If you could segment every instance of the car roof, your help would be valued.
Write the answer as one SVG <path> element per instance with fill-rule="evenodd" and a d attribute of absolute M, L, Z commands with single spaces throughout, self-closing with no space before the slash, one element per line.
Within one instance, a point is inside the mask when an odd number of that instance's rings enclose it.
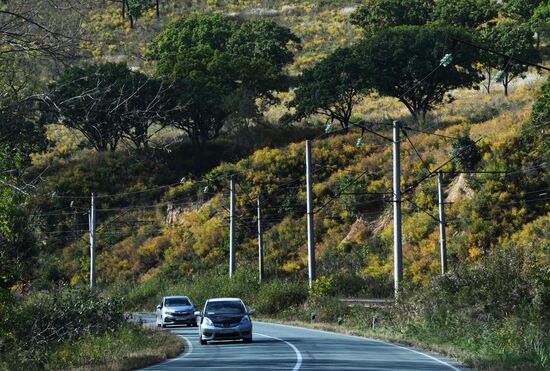
<path fill-rule="evenodd" d="M 215 302 L 228 301 L 232 301 L 241 302 L 243 301 L 239 298 L 230 298 L 226 297 L 224 298 L 212 298 L 207 300 L 207 302 Z"/>
<path fill-rule="evenodd" d="M 189 299 L 189 297 L 187 296 L 166 296 L 162 298 L 165 299 L 169 299 L 182 298 Z"/>

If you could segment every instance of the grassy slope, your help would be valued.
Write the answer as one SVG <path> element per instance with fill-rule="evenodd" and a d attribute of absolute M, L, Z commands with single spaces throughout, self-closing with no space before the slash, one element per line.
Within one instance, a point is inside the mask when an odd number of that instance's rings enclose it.
<path fill-rule="evenodd" d="M 152 241 L 143 251 L 139 249 L 145 239 L 140 239 L 135 250 L 116 256 L 117 246 L 124 249 L 124 241 L 114 247 L 106 264 L 118 267 L 118 274 L 128 273 L 128 277 L 141 275 L 143 282 L 166 270 L 174 274 L 193 274 L 200 270 L 198 260 L 210 267 L 224 263 L 227 251 L 218 248 L 227 244 L 226 212 L 226 185 L 228 173 L 238 173 L 239 191 L 237 202 L 240 216 L 238 228 L 239 244 L 238 258 L 242 266 L 256 264 L 256 236 L 254 232 L 255 196 L 259 191 L 267 192 L 265 219 L 266 264 L 271 272 L 279 271 L 285 274 L 299 273 L 305 268 L 306 256 L 304 230 L 303 208 L 305 204 L 305 195 L 301 185 L 303 176 L 303 142 L 276 149 L 263 149 L 237 162 L 224 164 L 211 171 L 207 177 L 220 180 L 210 188 L 216 195 L 202 195 L 203 185 L 192 181 L 168 191 L 166 197 L 177 202 L 210 198 L 210 202 L 199 210 L 184 212 L 181 216 L 181 225 L 162 228 L 157 232 L 162 238 Z M 376 202 L 377 198 L 343 197 L 331 202 L 333 194 L 350 182 L 359 186 L 348 190 L 383 192 L 391 189 L 391 147 L 374 137 L 365 137 L 366 144 L 358 149 L 355 145 L 359 133 L 352 133 L 314 142 L 313 160 L 322 166 L 316 173 L 314 192 L 317 208 L 329 202 L 316 216 L 317 244 L 320 274 L 332 274 L 330 262 L 322 259 L 329 251 L 342 251 L 344 238 L 350 244 L 368 244 L 377 235 L 382 241 L 381 251 L 373 250 L 369 261 L 362 265 L 360 274 L 382 278 L 391 274 L 391 227 L 384 211 L 390 208 L 389 204 Z M 500 161 L 499 151 L 510 139 L 515 137 L 529 116 L 534 87 L 527 86 L 516 89 L 508 100 L 496 93 L 492 95 L 476 92 L 459 92 L 457 101 L 434 112 L 434 117 L 440 117 L 444 128 L 437 133 L 454 136 L 468 129 L 472 138 L 482 137 L 482 146 L 485 150 L 484 166 L 489 168 Z M 406 277 L 418 283 L 426 282 L 439 272 L 437 253 L 437 226 L 427 214 L 420 212 L 411 204 L 405 204 L 404 228 Z M 419 133 L 410 137 L 425 161 L 434 167 L 450 157 L 450 141 L 444 138 Z M 411 184 L 423 174 L 422 164 L 409 144 L 404 144 L 402 158 L 403 184 Z M 460 199 L 458 203 L 448 206 L 450 234 L 465 233 L 464 226 L 456 220 L 471 212 L 469 199 Z M 433 213 L 437 213 L 433 183 L 426 183 L 412 194 L 415 203 Z M 463 240 L 449 238 L 449 251 L 452 256 L 467 257 L 470 251 L 465 249 Z M 148 273 L 141 262 L 147 253 L 158 262 Z M 354 178 L 365 169 L 369 169 L 366 180 Z M 449 190 L 457 179 L 451 177 L 446 180 Z M 388 135 L 386 128 L 380 127 L 381 131 Z M 354 232 L 347 237 L 353 224 Z"/>
<path fill-rule="evenodd" d="M 81 370 L 131 370 L 148 366 L 176 356 L 184 350 L 184 346 L 181 340 L 175 335 L 169 332 L 131 326 L 125 326 L 115 334 L 98 337 L 89 337 L 75 344 L 68 344 L 52 354 L 47 367 L 53 369 L 77 368 Z"/>
<path fill-rule="evenodd" d="M 289 69 L 294 74 L 313 64 L 338 47 L 348 45 L 360 36 L 360 30 L 347 22 L 354 1 L 348 1 L 329 3 L 322 1 L 313 1 L 305 2 L 282 0 L 272 1 L 239 1 L 230 3 L 225 1 L 195 1 L 191 2 L 171 1 L 163 5 L 160 19 L 156 19 L 154 10 L 147 12 L 136 24 L 136 29 L 130 29 L 129 21 L 121 19 L 119 6 L 101 3 L 89 11 L 89 15 L 83 25 L 84 31 L 91 35 L 83 45 L 93 58 L 115 61 L 126 61 L 131 65 L 142 66 L 146 71 L 152 67 L 142 59 L 146 46 L 172 19 L 194 12 L 221 12 L 230 16 L 255 17 L 270 17 L 290 28 L 294 33 L 302 39 L 303 49 L 298 51 L 296 61 Z"/>
<path fill-rule="evenodd" d="M 200 210 L 185 212 L 180 226 L 146 228 L 131 229 L 117 238 L 102 238 L 103 250 L 98 259 L 99 274 L 111 284 L 117 277 L 137 281 L 143 291 L 138 297 L 154 302 L 161 291 L 167 291 L 162 280 L 195 276 L 202 266 L 225 266 L 227 252 L 226 197 L 221 186 L 214 189 L 214 197 L 201 194 L 204 185 L 191 181 L 182 186 L 168 191 L 165 198 L 175 201 L 210 198 L 210 202 Z M 242 177 L 237 204 L 242 214 L 238 231 L 239 243 L 238 261 L 241 266 L 254 267 L 256 250 L 253 199 L 258 190 L 271 189 L 266 231 L 267 264 L 270 275 L 303 276 L 306 258 L 303 215 L 299 211 L 283 217 L 291 209 L 297 210 L 304 205 L 303 189 L 291 187 L 286 183 L 303 175 L 303 143 L 272 149 L 260 150 L 237 161 L 219 166 L 210 173 L 211 178 L 236 171 Z M 348 197 L 331 203 L 316 216 L 317 243 L 320 274 L 330 275 L 336 271 L 330 262 L 343 261 L 339 269 L 373 280 L 381 289 L 361 294 L 385 293 L 391 286 L 391 226 L 385 212 L 390 204 L 359 205 L 373 200 Z M 441 129 L 438 133 L 454 136 L 468 129 L 472 138 L 483 136 L 484 166 L 488 168 L 502 161 L 501 150 L 511 140 L 518 136 L 527 120 L 539 81 L 531 81 L 512 90 L 511 98 L 504 98 L 498 87 L 489 95 L 479 91 L 459 91 L 453 93 L 457 100 L 434 111 L 431 118 Z M 303 39 L 303 46 L 290 70 L 293 74 L 312 64 L 337 47 L 348 44 L 358 37 L 358 30 L 346 24 L 347 10 L 340 8 L 318 8 L 313 3 L 241 1 L 234 5 L 211 5 L 209 11 L 252 13 L 250 9 L 264 7 L 277 10 L 276 19 L 287 25 Z M 368 181 L 361 184 L 362 190 L 385 191 L 391 187 L 391 149 L 374 138 L 367 137 L 365 147 L 355 148 L 358 133 L 315 141 L 314 162 L 328 166 L 317 173 L 315 192 L 318 205 L 323 205 L 349 174 L 369 168 Z M 190 8 L 179 6 L 165 9 L 159 23 L 149 14 L 140 19 L 134 31 L 119 19 L 117 8 L 100 8 L 83 26 L 96 36 L 93 43 L 84 45 L 96 59 L 123 60 L 149 71 L 153 68 L 141 59 L 146 44 L 174 17 L 193 10 L 201 11 L 208 7 L 200 2 Z M 430 217 L 406 204 L 404 222 L 405 248 L 405 278 L 420 286 L 438 274 L 437 229 Z M 452 258 L 477 262 L 480 248 L 465 242 L 475 230 L 466 230 L 463 224 L 452 220 L 472 216 L 473 208 L 465 195 L 448 208 L 449 220 L 449 251 Z M 358 106 L 356 115 L 374 121 L 386 120 L 388 116 L 406 121 L 409 116 L 399 103 L 389 98 L 369 99 Z M 442 163 L 449 156 L 450 141 L 419 133 L 411 137 L 424 160 L 432 164 Z M 460 347 L 438 343 L 437 339 L 423 340 L 392 334 L 372 333 L 401 341 L 407 341 L 455 356 L 474 365 L 489 367 L 470 353 L 462 353 Z M 422 174 L 422 165 L 412 148 L 403 144 L 403 184 L 410 184 Z M 65 248 L 63 265 L 71 261 L 68 271 L 74 276 L 85 271 L 85 244 Z M 434 213 L 434 188 L 432 184 L 419 188 L 413 195 L 415 203 Z M 536 212 L 521 220 L 511 229 L 501 232 L 498 243 L 506 241 L 509 235 L 522 229 L 522 224 L 536 217 Z M 363 247 L 370 252 L 368 258 L 357 265 L 345 261 L 346 256 L 360 252 Z M 266 114 L 270 120 L 281 115 L 281 107 L 276 107 Z M 505 209 L 505 216 L 515 216 L 519 210 Z M 142 213 L 135 217 L 155 217 L 155 213 Z M 446 179 L 449 188 L 458 179 Z M 390 134 L 383 126 L 380 131 Z M 353 226 L 355 234 L 348 235 Z M 375 237 L 382 241 L 375 245 Z"/>

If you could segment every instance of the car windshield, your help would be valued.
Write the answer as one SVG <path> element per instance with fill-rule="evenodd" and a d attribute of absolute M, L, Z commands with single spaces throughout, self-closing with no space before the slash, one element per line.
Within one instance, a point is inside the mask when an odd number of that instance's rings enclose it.
<path fill-rule="evenodd" d="M 165 300 L 165 306 L 169 307 L 180 306 L 189 306 L 191 305 L 188 299 L 186 298 L 168 298 L 166 299 Z"/>
<path fill-rule="evenodd" d="M 233 301 L 229 301 L 225 302 L 209 302 L 205 310 L 206 314 L 210 315 L 221 314 L 244 314 L 245 310 L 244 306 L 241 302 Z"/>

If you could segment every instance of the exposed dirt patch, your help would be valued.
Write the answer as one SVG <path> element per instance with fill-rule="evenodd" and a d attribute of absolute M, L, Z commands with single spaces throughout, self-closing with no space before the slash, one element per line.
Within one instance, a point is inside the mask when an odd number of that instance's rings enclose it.
<path fill-rule="evenodd" d="M 460 199 L 470 199 L 474 196 L 474 192 L 468 183 L 468 179 L 467 174 L 460 174 L 450 185 L 448 189 L 448 193 L 446 198 L 447 202 L 454 202 Z"/>

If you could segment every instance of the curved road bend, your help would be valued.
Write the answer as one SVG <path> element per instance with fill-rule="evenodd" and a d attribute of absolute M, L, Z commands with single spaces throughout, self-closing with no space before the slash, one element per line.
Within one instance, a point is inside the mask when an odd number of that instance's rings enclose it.
<path fill-rule="evenodd" d="M 147 368 L 145 370 L 299 370 L 435 370 L 459 371 L 467 370 L 457 362 L 433 353 L 425 352 L 412 348 L 359 337 L 297 327 L 259 322 L 254 322 L 253 335 L 255 340 L 250 344 L 244 344 L 239 341 L 207 343 L 209 345 L 200 345 L 198 339 L 198 329 L 190 327 L 169 327 L 170 331 L 181 337 L 186 343 L 186 351 L 177 357 Z M 134 315 L 135 320 L 141 318 L 144 322 L 154 322 L 154 315 Z"/>

